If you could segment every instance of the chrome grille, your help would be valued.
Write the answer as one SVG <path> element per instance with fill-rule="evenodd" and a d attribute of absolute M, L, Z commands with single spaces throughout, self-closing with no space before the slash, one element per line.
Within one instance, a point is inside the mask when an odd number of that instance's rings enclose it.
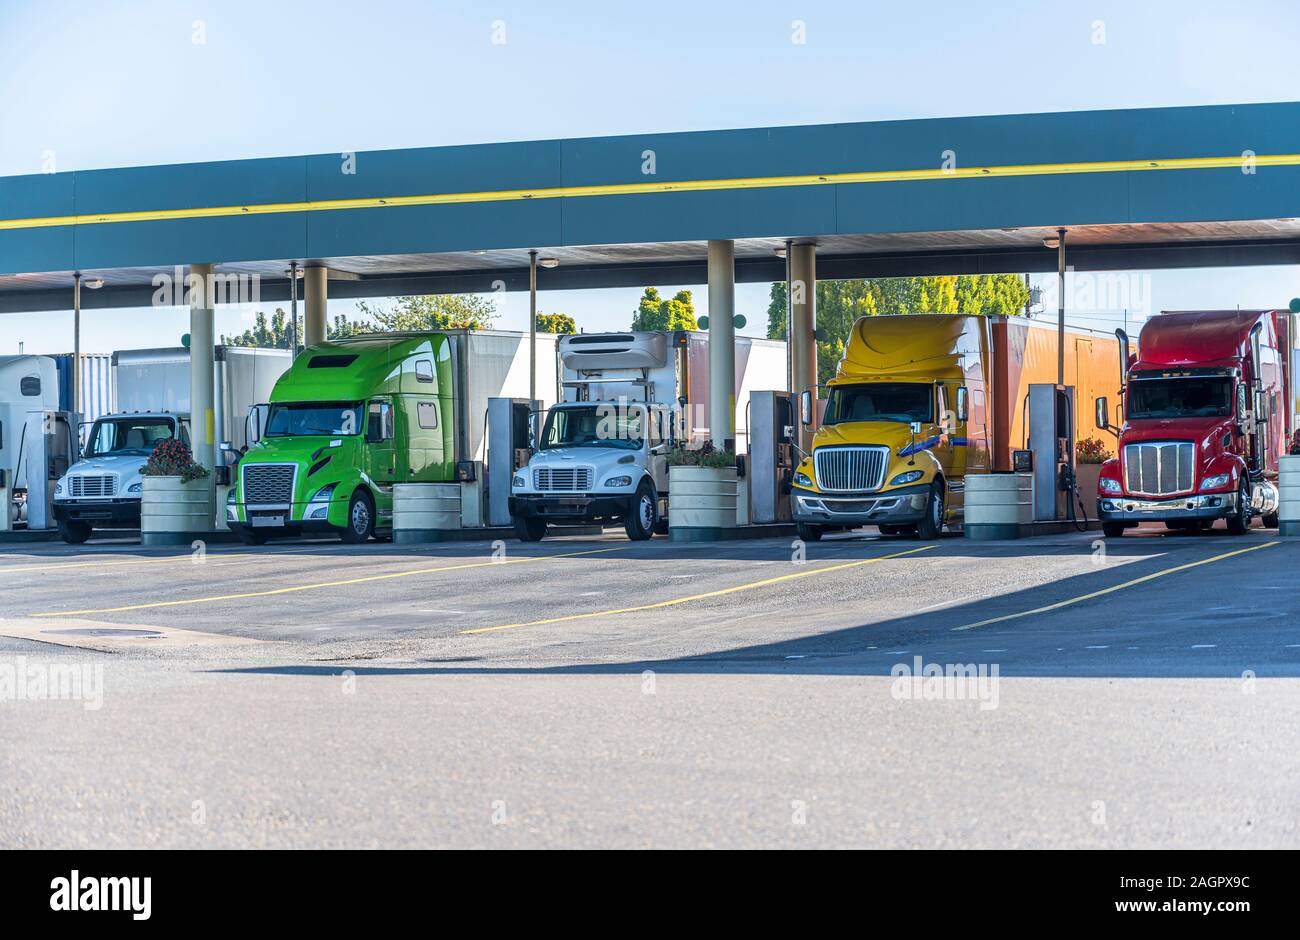
<path fill-rule="evenodd" d="M 818 448 L 814 454 L 814 466 L 817 485 L 822 491 L 869 491 L 879 489 L 883 484 L 888 461 L 888 448 L 877 447 L 844 447 Z"/>
<path fill-rule="evenodd" d="M 572 492 L 589 490 L 592 486 L 594 470 L 590 467 L 541 467 L 534 470 L 534 488 L 539 491 L 563 491 Z"/>
<path fill-rule="evenodd" d="M 115 495 L 117 490 L 117 475 L 78 475 L 69 477 L 69 496 L 76 498 L 110 497 Z"/>
<path fill-rule="evenodd" d="M 245 504 L 288 504 L 292 502 L 296 467 L 291 464 L 250 464 L 243 467 L 243 492 Z"/>
<path fill-rule="evenodd" d="M 1192 442 L 1131 443 L 1124 448 L 1124 466 L 1127 491 L 1132 494 L 1158 496 L 1191 492 L 1194 484 L 1195 451 Z"/>

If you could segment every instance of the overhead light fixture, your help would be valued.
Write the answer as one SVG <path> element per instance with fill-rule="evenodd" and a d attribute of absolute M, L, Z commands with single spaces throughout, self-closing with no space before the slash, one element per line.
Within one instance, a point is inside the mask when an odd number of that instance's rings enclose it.
<path fill-rule="evenodd" d="M 103 278 L 93 278 L 88 280 L 83 280 L 82 284 L 89 289 L 94 290 L 100 289 L 104 284 Z"/>
<path fill-rule="evenodd" d="M 291 268 L 284 271 L 285 276 L 296 279 L 303 279 L 305 275 L 305 268 L 301 267 L 297 267 L 295 268 Z"/>
<path fill-rule="evenodd" d="M 774 249 L 775 255 L 779 258 L 783 258 L 787 257 L 787 250 L 785 246 L 781 246 Z"/>
<path fill-rule="evenodd" d="M 1052 235 L 1053 236 L 1048 236 L 1043 239 L 1043 244 L 1046 248 L 1053 249 L 1059 248 L 1060 240 L 1058 236 Z"/>
<path fill-rule="evenodd" d="M 559 259 L 552 257 L 548 257 L 544 258 L 538 258 L 537 263 L 540 267 L 547 268 L 556 268 L 559 264 Z"/>

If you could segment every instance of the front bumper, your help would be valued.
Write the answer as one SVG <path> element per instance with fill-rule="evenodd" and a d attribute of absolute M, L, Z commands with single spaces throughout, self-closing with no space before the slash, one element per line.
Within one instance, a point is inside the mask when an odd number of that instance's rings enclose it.
<path fill-rule="evenodd" d="M 93 501 L 77 500 L 55 500 L 52 505 L 52 514 L 57 522 L 79 522 L 89 524 L 97 528 L 139 528 L 141 516 L 141 499 L 117 499 Z"/>
<path fill-rule="evenodd" d="M 535 518 L 594 521 L 600 519 L 620 519 L 626 517 L 630 510 L 634 494 L 603 494 L 575 493 L 571 494 L 522 494 L 509 497 L 509 510 L 512 516 Z"/>
<path fill-rule="evenodd" d="M 1105 522 L 1176 521 L 1181 520 L 1213 520 L 1230 516 L 1236 513 L 1238 496 L 1235 492 L 1210 494 L 1199 494 L 1163 499 L 1122 496 L 1101 496 L 1098 500 L 1098 517 Z"/>
<path fill-rule="evenodd" d="M 918 523 L 925 516 L 931 485 L 927 483 L 877 492 L 824 494 L 794 486 L 790 496 L 792 516 L 796 522 L 811 524 L 858 526 L 863 525 L 906 525 Z"/>

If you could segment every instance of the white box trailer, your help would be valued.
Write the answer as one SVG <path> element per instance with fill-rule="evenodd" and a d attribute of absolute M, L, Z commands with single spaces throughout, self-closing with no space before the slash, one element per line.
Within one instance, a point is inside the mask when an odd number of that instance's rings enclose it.
<path fill-rule="evenodd" d="M 221 345 L 214 349 L 214 423 L 217 441 L 229 441 L 236 451 L 247 445 L 245 419 L 252 406 L 267 402 L 276 381 L 291 366 L 292 356 L 289 350 Z M 173 348 L 117 351 L 113 353 L 113 385 L 117 414 L 140 412 L 190 414 L 190 360 L 188 348 Z"/>

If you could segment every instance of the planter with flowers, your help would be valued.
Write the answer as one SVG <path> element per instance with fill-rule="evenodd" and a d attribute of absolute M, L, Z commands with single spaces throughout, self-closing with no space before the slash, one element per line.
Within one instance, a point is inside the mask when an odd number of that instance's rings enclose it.
<path fill-rule="evenodd" d="M 1079 497 L 1083 500 L 1089 516 L 1095 519 L 1099 477 L 1101 464 L 1112 456 L 1108 451 L 1104 442 L 1095 438 L 1086 438 L 1076 442 L 1075 453 L 1075 474 Z"/>
<path fill-rule="evenodd" d="M 196 463 L 188 447 L 181 440 L 170 439 L 159 442 L 142 471 L 141 542 L 146 545 L 188 544 L 191 540 L 212 532 L 214 528 L 215 508 L 209 470 Z"/>
<path fill-rule="evenodd" d="M 739 482 L 735 454 L 731 451 L 715 449 L 709 441 L 699 449 L 676 448 L 667 455 L 669 471 L 669 539 L 690 541 L 713 540 L 727 537 L 727 530 L 735 529 L 738 523 Z"/>

